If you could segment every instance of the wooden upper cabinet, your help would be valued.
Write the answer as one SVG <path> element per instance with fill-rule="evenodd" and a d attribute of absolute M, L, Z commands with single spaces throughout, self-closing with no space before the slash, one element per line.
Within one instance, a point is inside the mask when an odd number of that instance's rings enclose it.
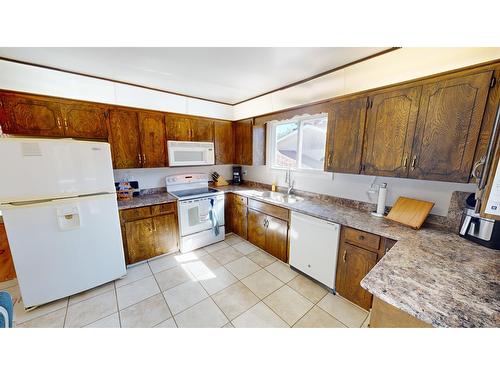
<path fill-rule="evenodd" d="M 139 112 L 138 115 L 140 139 L 142 155 L 141 160 L 142 167 L 163 167 L 167 166 L 166 137 L 166 132 L 165 128 L 164 115 L 160 113 L 146 112 Z"/>
<path fill-rule="evenodd" d="M 115 169 L 137 168 L 142 166 L 142 159 L 140 143 L 139 129 L 137 112 L 126 110 L 110 110 L 110 140 L 113 156 L 113 164 Z"/>
<path fill-rule="evenodd" d="M 181 141 L 189 141 L 212 142 L 214 138 L 213 121 L 208 119 L 191 117 L 179 115 L 166 114 L 167 134 L 168 140 Z"/>
<path fill-rule="evenodd" d="M 10 94 L 2 94 L 1 98 L 5 115 L 5 122 L 3 125 L 3 132 L 7 134 L 14 134 L 34 136 L 64 136 L 64 129 L 60 107 L 57 102 Z"/>
<path fill-rule="evenodd" d="M 167 136 L 168 140 L 179 141 L 191 141 L 191 119 L 187 117 L 175 115 L 167 114 L 166 116 Z"/>
<path fill-rule="evenodd" d="M 214 121 L 214 133 L 215 155 L 215 161 L 217 165 L 226 164 L 232 164 L 234 156 L 234 148 L 233 127 L 232 123 L 228 121 Z"/>
<path fill-rule="evenodd" d="M 468 182 L 486 103 L 491 79 L 493 72 L 487 71 L 481 73 L 443 80 L 423 86 L 415 136 L 413 147 L 409 177 L 423 179 L 462 182 Z"/>
<path fill-rule="evenodd" d="M 214 142 L 214 127 L 213 120 L 206 119 L 202 118 L 192 118 L 191 121 L 191 141 L 204 142 Z"/>
<path fill-rule="evenodd" d="M 253 119 L 248 119 L 235 122 L 234 127 L 234 151 L 235 155 L 234 160 L 235 164 L 249 165 L 253 165 Z"/>
<path fill-rule="evenodd" d="M 329 112 L 325 158 L 325 171 L 345 173 L 359 173 L 361 169 L 361 163 L 367 106 L 367 97 L 334 103 Z"/>
<path fill-rule="evenodd" d="M 408 173 L 408 167 L 419 107 L 419 103 L 422 87 L 418 86 L 404 89 L 395 90 L 378 94 L 370 98 L 370 107 L 367 113 L 365 143 L 365 151 L 363 163 L 363 172 L 368 175 L 406 177 Z"/>
<path fill-rule="evenodd" d="M 86 138 L 107 139 L 107 130 L 108 112 L 107 108 L 96 105 L 77 103 L 75 104 L 68 104 L 62 105 L 62 115 L 65 132 L 65 136 L 79 138 Z"/>

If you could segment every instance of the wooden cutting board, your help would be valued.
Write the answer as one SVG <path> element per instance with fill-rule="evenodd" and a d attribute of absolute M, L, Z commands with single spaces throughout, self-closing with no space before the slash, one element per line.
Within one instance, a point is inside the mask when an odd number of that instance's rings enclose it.
<path fill-rule="evenodd" d="M 399 197 L 387 216 L 385 217 L 391 220 L 406 225 L 415 229 L 419 229 L 427 217 L 435 203 L 404 197 Z"/>

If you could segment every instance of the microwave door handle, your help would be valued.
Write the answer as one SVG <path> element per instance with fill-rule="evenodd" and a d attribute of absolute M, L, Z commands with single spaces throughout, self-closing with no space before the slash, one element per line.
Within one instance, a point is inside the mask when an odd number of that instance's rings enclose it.
<path fill-rule="evenodd" d="M 462 225 L 460 232 L 461 235 L 465 235 L 468 231 L 471 223 L 471 216 L 466 216 Z"/>

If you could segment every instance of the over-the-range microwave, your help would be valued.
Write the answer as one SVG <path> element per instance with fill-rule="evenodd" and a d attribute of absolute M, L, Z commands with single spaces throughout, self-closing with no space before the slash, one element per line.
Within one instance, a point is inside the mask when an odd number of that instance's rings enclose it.
<path fill-rule="evenodd" d="M 169 166 L 189 166 L 208 165 L 212 165 L 215 163 L 214 142 L 200 142 L 178 141 L 167 141 L 168 156 L 169 162 Z"/>

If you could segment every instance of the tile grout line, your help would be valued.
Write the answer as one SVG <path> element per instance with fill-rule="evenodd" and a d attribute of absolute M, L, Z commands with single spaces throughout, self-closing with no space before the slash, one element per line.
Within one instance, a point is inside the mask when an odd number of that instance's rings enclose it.
<path fill-rule="evenodd" d="M 178 327 L 178 325 L 172 310 L 171 309 L 168 303 L 164 294 L 164 292 L 161 288 L 155 276 L 155 273 L 153 272 L 148 260 L 147 264 L 157 285 L 161 295 L 165 303 L 174 322 L 176 326 L 177 329 Z M 170 319 L 170 317 L 154 326 L 153 327 L 153 328 L 165 321 L 169 319 Z M 188 269 L 187 271 L 190 273 L 191 273 Z M 162 272 L 164 271 L 159 271 Z"/>
<path fill-rule="evenodd" d="M 66 324 L 67 316 L 69 308 L 69 296 L 67 299 L 66 308 L 65 315 L 63 323 L 63 328 L 66 328 Z"/>
<path fill-rule="evenodd" d="M 115 299 L 117 308 L 118 320 L 119 324 L 119 328 L 122 328 L 121 317 L 120 311 L 120 307 L 118 302 L 117 291 L 116 283 L 117 282 L 113 281 L 114 289 Z"/>

